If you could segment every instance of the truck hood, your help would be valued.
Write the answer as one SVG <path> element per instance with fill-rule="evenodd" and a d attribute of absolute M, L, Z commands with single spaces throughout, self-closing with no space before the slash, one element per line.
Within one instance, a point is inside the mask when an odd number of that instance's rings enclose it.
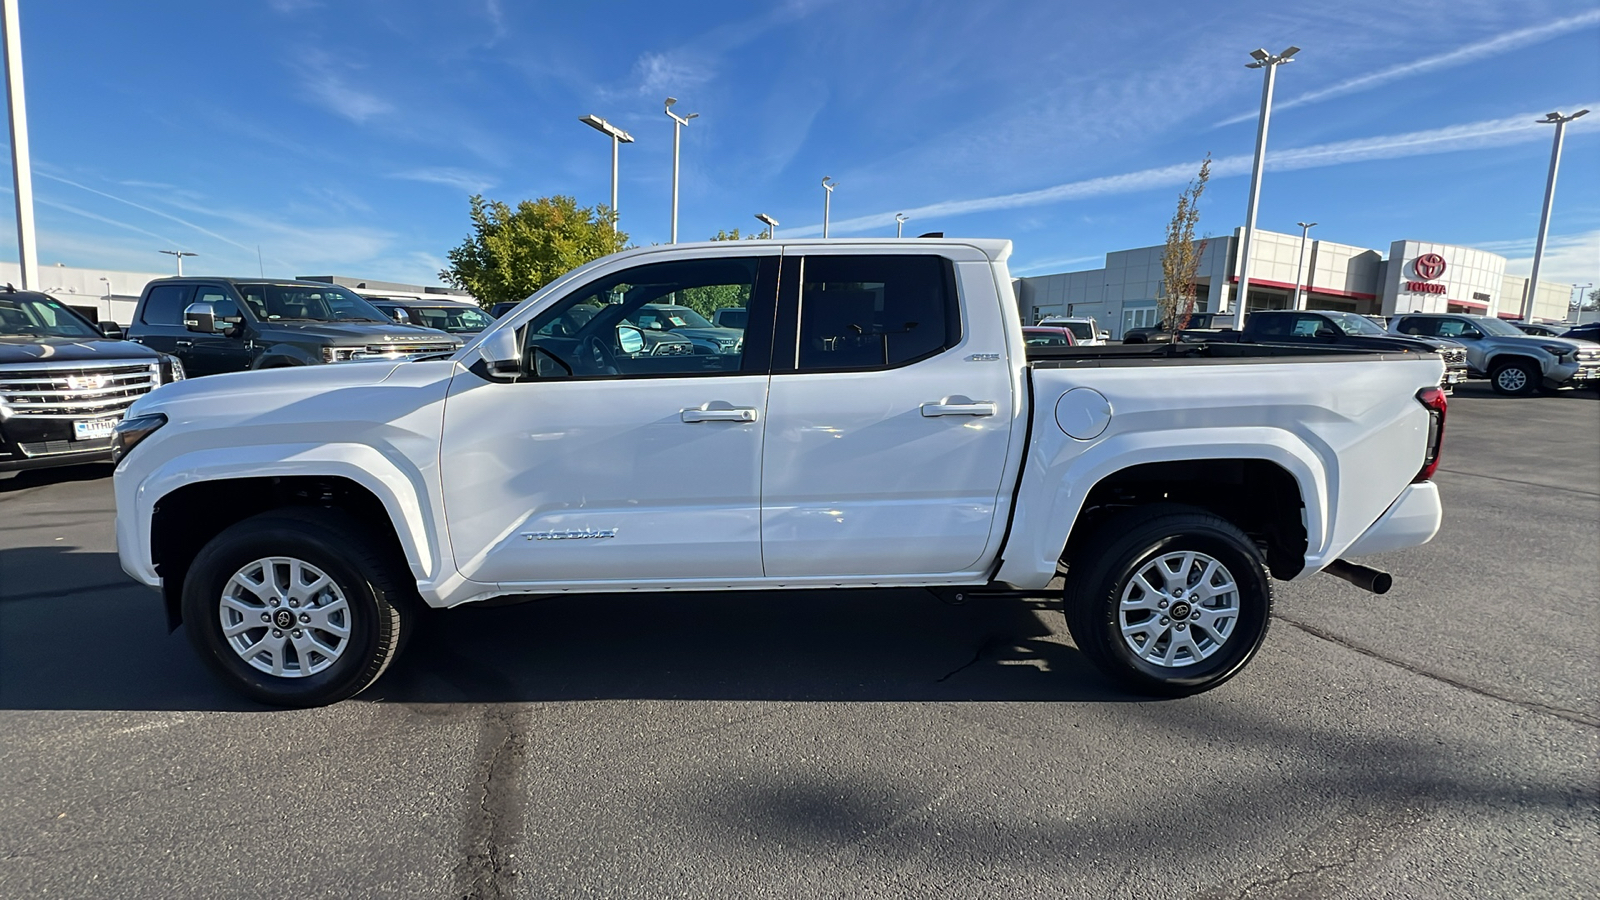
<path fill-rule="evenodd" d="M 406 361 L 383 360 L 378 361 L 290 367 L 220 374 L 168 384 L 140 398 L 127 411 L 126 418 L 178 408 L 189 418 L 208 418 L 217 413 L 230 414 L 240 396 L 254 394 L 282 394 L 286 399 L 317 394 L 338 388 L 376 384 L 385 380 Z"/>
<path fill-rule="evenodd" d="M 329 344 L 342 346 L 376 344 L 414 345 L 419 343 L 434 344 L 447 343 L 460 347 L 461 339 L 439 330 L 411 325 L 372 323 L 307 322 L 276 320 L 257 324 L 263 331 L 295 334 L 299 339 L 322 340 Z"/>
<path fill-rule="evenodd" d="M 94 338 L 45 338 L 0 336 L 0 364 L 33 363 L 43 361 L 64 362 L 156 361 L 159 357 L 157 352 L 140 344 L 125 340 Z"/>

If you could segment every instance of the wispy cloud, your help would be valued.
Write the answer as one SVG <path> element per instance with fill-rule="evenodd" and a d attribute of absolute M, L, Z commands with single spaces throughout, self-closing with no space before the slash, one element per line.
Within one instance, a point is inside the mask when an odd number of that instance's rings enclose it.
<path fill-rule="evenodd" d="M 636 59 L 632 72 L 633 92 L 646 95 L 685 91 L 711 82 L 721 56 L 760 37 L 778 27 L 804 18 L 837 0 L 786 0 L 756 16 L 726 23 L 698 36 L 682 42 L 682 49 L 645 52 Z"/>
<path fill-rule="evenodd" d="M 1517 50 L 1567 33 L 1600 25 L 1600 8 L 1542 25 L 1521 29 L 1463 46 L 1447 52 L 1352 78 L 1284 100 L 1274 102 L 1272 111 L 1277 112 L 1339 96 L 1371 89 L 1402 78 L 1456 66 Z M 1220 127 L 1256 119 L 1259 111 L 1251 110 L 1223 120 L 1215 127 Z"/>
<path fill-rule="evenodd" d="M 1544 138 L 1549 132 L 1536 120 L 1533 112 L 1504 118 L 1468 123 L 1429 130 L 1328 143 L 1268 152 L 1265 168 L 1280 171 L 1325 167 L 1368 161 L 1500 146 Z M 833 230 L 849 233 L 892 224 L 897 211 L 918 219 L 949 217 L 996 210 L 1044 205 L 1090 197 L 1135 192 L 1184 184 L 1194 176 L 1199 160 L 1195 161 L 1066 183 L 1036 190 L 988 197 L 940 202 L 919 207 L 879 213 L 830 223 Z M 1214 159 L 1210 171 L 1213 178 L 1248 174 L 1254 158 L 1248 153 Z M 804 236 L 821 233 L 820 223 L 785 230 L 787 234 Z M 1571 128 L 1584 127 L 1581 120 Z"/>
<path fill-rule="evenodd" d="M 1104 260 L 1104 255 L 1089 255 L 1066 258 L 1054 258 L 1035 261 L 1024 266 L 1011 267 L 1010 272 L 1014 275 L 1021 275 L 1031 272 L 1049 268 L 1054 269 L 1063 267 L 1079 265 L 1092 262 L 1100 262 Z"/>
<path fill-rule="evenodd" d="M 320 0 L 269 0 L 269 6 L 278 13 L 287 15 L 322 6 Z"/>
<path fill-rule="evenodd" d="M 437 168 L 422 168 L 392 173 L 388 177 L 403 180 L 444 185 L 469 194 L 477 194 L 496 186 L 496 181 L 481 174 L 456 168 L 441 167 Z"/>
<path fill-rule="evenodd" d="M 1566 235 L 1555 235 L 1548 238 L 1541 266 L 1541 283 L 1600 284 L 1600 229 Z M 1482 242 L 1473 244 L 1476 248 L 1507 256 L 1506 274 L 1527 277 L 1531 271 L 1535 239 L 1531 236 L 1524 239 Z"/>
<path fill-rule="evenodd" d="M 384 115 L 394 110 L 393 104 L 372 92 L 352 85 L 348 79 L 348 71 L 353 67 L 317 50 L 296 58 L 296 65 L 300 70 L 301 84 L 312 100 L 329 110 L 357 124 L 363 124 L 374 117 Z"/>
<path fill-rule="evenodd" d="M 199 232 L 207 236 L 244 250 L 254 250 L 250 246 L 213 231 L 193 222 L 163 211 L 80 183 L 63 177 L 36 170 L 40 177 L 59 182 L 102 197 L 121 203 L 179 224 Z M 105 220 L 114 224 L 123 224 L 109 220 Z M 131 228 L 135 226 L 123 226 Z"/>

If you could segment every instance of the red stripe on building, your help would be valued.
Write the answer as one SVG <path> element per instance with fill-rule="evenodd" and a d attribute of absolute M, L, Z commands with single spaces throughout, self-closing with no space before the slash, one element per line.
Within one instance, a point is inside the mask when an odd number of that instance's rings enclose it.
<path fill-rule="evenodd" d="M 1375 294 L 1340 290 L 1327 288 L 1318 288 L 1308 285 L 1302 287 L 1308 293 L 1320 294 L 1355 299 L 1373 300 L 1378 298 Z M 1294 291 L 1296 286 L 1292 283 L 1285 283 L 1262 279 L 1252 278 L 1251 284 Z M 1239 280 L 1238 276 L 1230 276 L 1229 281 L 1236 284 Z"/>

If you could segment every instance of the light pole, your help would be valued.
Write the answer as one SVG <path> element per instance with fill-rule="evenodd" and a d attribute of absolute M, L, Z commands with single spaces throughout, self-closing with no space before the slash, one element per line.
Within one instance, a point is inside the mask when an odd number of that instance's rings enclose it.
<path fill-rule="evenodd" d="M 182 259 L 185 257 L 193 257 L 199 254 L 187 251 L 175 250 L 161 250 L 160 253 L 171 255 L 175 257 L 177 266 L 176 274 L 181 277 L 183 274 L 183 268 Z"/>
<path fill-rule="evenodd" d="M 763 213 L 759 213 L 754 216 L 767 226 L 767 233 L 766 237 L 771 240 L 774 236 L 774 230 L 780 223 L 774 218 L 769 215 Z"/>
<path fill-rule="evenodd" d="M 1302 291 L 1307 234 L 1310 227 L 1314 227 L 1317 223 L 1297 222 L 1302 229 L 1302 235 L 1299 252 L 1294 299 L 1294 309 L 1300 310 L 1305 308 L 1302 299 Z"/>
<path fill-rule="evenodd" d="M 665 99 L 665 114 L 674 121 L 672 191 L 670 243 L 676 244 L 678 229 L 679 171 L 680 129 L 694 118 L 699 117 L 697 112 L 681 117 L 671 111 L 677 100 L 674 96 Z"/>
<path fill-rule="evenodd" d="M 1523 322 L 1531 322 L 1551 211 L 1566 124 L 1588 113 L 1589 109 L 1582 109 L 1569 116 L 1565 116 L 1558 112 L 1548 113 L 1545 118 L 1537 121 L 1556 126 L 1550 165 L 1530 277 L 1521 317 Z"/>
<path fill-rule="evenodd" d="M 1593 283 L 1588 283 L 1583 285 L 1574 284 L 1573 286 L 1577 293 L 1576 303 L 1571 305 L 1571 309 L 1573 320 L 1575 324 L 1581 322 L 1581 318 L 1583 309 L 1583 304 L 1587 297 L 1589 289 L 1593 287 Z"/>
<path fill-rule="evenodd" d="M 821 184 L 825 191 L 825 200 L 823 230 L 823 238 L 829 238 L 829 222 L 831 202 L 831 196 L 838 182 L 831 180 L 829 176 L 824 176 L 822 180 Z"/>
<path fill-rule="evenodd" d="M 611 137 L 612 148 L 611 195 L 610 207 L 613 214 L 613 232 L 619 231 L 618 194 L 618 163 L 620 143 L 630 143 L 635 140 L 628 133 L 617 128 L 605 120 L 593 115 L 580 117 L 580 121 Z"/>
<path fill-rule="evenodd" d="M 900 239 L 903 235 L 903 226 L 906 221 L 908 221 L 909 217 L 902 213 L 897 213 L 895 217 L 897 226 L 897 230 L 896 237 Z"/>
<path fill-rule="evenodd" d="M 1258 201 L 1270 114 L 1276 66 L 1290 62 L 1300 48 L 1292 46 L 1275 56 L 1260 48 L 1250 53 L 1255 61 L 1246 65 L 1250 68 L 1261 68 L 1265 70 L 1261 109 L 1259 116 L 1252 177 L 1249 193 L 1247 216 L 1241 251 L 1241 267 L 1238 298 L 1233 313 L 1233 329 L 1242 331 L 1248 298 L 1250 251 L 1256 223 Z"/>
<path fill-rule="evenodd" d="M 17 0 L 3 0 L 2 19 L 7 93 L 20 271 L 23 290 L 37 289 L 39 285 L 34 218 L 31 166 L 26 115 Z"/>

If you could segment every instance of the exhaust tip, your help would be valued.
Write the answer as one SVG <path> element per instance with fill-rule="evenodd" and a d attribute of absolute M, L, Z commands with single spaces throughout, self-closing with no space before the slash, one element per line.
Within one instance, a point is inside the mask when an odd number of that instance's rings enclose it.
<path fill-rule="evenodd" d="M 1380 595 L 1387 593 L 1393 585 L 1393 579 L 1390 574 L 1370 567 L 1339 559 L 1327 565 L 1323 571 L 1372 593 Z"/>

